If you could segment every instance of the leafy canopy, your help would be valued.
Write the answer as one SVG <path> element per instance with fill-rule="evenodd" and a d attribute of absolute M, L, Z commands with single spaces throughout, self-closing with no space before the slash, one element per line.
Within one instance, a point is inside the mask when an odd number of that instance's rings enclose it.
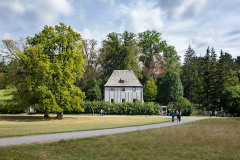
<path fill-rule="evenodd" d="M 44 109 L 49 109 L 50 111 L 61 112 L 65 110 L 71 110 L 74 108 L 81 110 L 80 105 L 85 96 L 79 88 L 74 85 L 75 80 L 82 77 L 84 69 L 84 62 L 82 50 L 81 35 L 73 30 L 70 26 L 61 23 L 55 27 L 45 26 L 44 29 L 33 37 L 27 37 L 27 46 L 22 54 L 20 54 L 20 60 L 19 79 L 16 86 L 17 90 L 16 97 L 22 106 L 28 107 L 34 104 L 39 104 Z"/>

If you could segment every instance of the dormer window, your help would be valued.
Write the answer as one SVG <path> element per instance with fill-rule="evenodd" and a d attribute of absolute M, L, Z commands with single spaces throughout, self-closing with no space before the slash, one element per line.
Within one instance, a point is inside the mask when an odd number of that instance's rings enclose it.
<path fill-rule="evenodd" d="M 124 79 L 123 81 L 120 77 L 119 83 L 124 83 Z"/>

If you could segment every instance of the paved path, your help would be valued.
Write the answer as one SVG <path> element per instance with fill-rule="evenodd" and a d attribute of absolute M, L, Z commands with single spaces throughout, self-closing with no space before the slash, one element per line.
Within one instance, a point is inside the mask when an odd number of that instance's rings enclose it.
<path fill-rule="evenodd" d="M 99 136 L 103 135 L 120 133 L 127 132 L 142 130 L 150 129 L 155 128 L 159 128 L 164 127 L 177 125 L 185 123 L 203 119 L 205 119 L 208 117 L 182 117 L 182 121 L 179 123 L 175 121 L 176 122 L 170 122 L 155 124 L 146 125 L 140 126 L 136 126 L 120 128 L 107 129 L 97 130 L 86 131 L 72 132 L 62 133 L 50 134 L 36 135 L 28 136 L 14 137 L 4 138 L 0 138 L 0 146 L 7 146 L 25 144 L 29 144 L 33 143 L 51 141 L 55 141 L 71 139 L 88 137 Z"/>

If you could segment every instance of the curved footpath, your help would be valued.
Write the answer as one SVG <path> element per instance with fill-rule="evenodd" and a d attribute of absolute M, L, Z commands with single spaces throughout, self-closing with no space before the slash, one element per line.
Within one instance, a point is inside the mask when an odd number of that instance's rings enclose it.
<path fill-rule="evenodd" d="M 0 146 L 8 146 L 15 145 L 28 144 L 40 142 L 55 141 L 72 139 L 90 137 L 105 135 L 112 134 L 135 131 L 143 130 L 155 128 L 159 128 L 164 127 L 177 125 L 194 121 L 199 120 L 206 119 L 209 117 L 182 117 L 182 119 L 180 123 L 176 122 L 170 122 L 155 124 L 146 125 L 140 126 L 136 126 L 120 128 L 107 129 L 97 130 L 86 131 L 72 132 L 62 133 L 50 134 L 36 135 L 28 136 L 14 137 L 4 138 L 0 138 Z"/>

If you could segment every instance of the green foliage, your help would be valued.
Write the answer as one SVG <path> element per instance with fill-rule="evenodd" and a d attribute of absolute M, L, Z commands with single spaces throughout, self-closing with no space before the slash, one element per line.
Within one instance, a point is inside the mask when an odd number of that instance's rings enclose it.
<path fill-rule="evenodd" d="M 155 101 L 155 100 L 157 96 L 157 87 L 153 79 L 148 81 L 147 82 L 144 86 L 143 89 L 143 93 L 144 101 L 147 102 L 151 102 Z"/>
<path fill-rule="evenodd" d="M 193 112 L 194 110 L 192 103 L 187 99 L 183 97 L 181 97 L 177 100 L 176 105 L 176 109 L 180 111 L 182 111 L 182 115 L 190 116 Z"/>
<path fill-rule="evenodd" d="M 195 84 L 194 83 L 197 76 L 196 61 L 196 56 L 195 51 L 191 48 L 190 44 L 188 48 L 188 49 L 185 54 L 184 63 L 183 68 L 182 66 L 182 70 L 181 79 L 183 84 L 184 90 L 184 97 L 188 98 L 188 99 L 192 100 L 193 96 L 194 96 L 193 89 Z"/>
<path fill-rule="evenodd" d="M 240 86 L 229 86 L 231 87 L 226 87 L 223 91 L 223 92 L 222 96 L 224 109 L 228 111 L 230 113 L 235 115 L 240 116 Z"/>
<path fill-rule="evenodd" d="M 113 70 L 133 70 L 137 77 L 141 77 L 140 73 L 140 69 L 136 60 L 136 56 L 137 52 L 135 34 L 127 32 L 125 32 L 122 34 L 118 34 L 113 32 L 108 34 L 106 39 L 102 41 L 102 48 L 100 49 L 100 53 L 98 61 L 99 61 L 103 70 L 104 77 L 108 77 L 112 74 Z"/>
<path fill-rule="evenodd" d="M 181 81 L 179 77 L 179 75 L 174 72 L 170 70 L 165 74 L 165 75 L 160 81 L 158 87 L 158 101 L 163 104 L 168 104 L 170 102 L 175 102 L 179 99 L 178 98 L 183 96 L 183 87 Z"/>
<path fill-rule="evenodd" d="M 84 109 L 85 113 L 92 113 L 93 109 L 95 113 L 100 113 L 100 109 L 104 109 L 106 114 L 118 114 L 137 115 L 159 115 L 161 111 L 161 106 L 157 104 L 153 103 L 146 103 L 142 104 L 141 102 L 131 103 L 120 103 L 110 104 L 109 102 L 99 101 L 85 101 L 83 105 L 82 103 L 82 108 Z M 78 112 L 74 110 L 73 111 L 69 113 L 73 113 Z"/>
<path fill-rule="evenodd" d="M 102 100 L 102 93 L 98 85 L 96 83 L 95 86 L 88 91 L 87 95 L 89 100 L 92 101 L 98 101 Z"/>
<path fill-rule="evenodd" d="M 177 101 L 176 103 L 170 102 L 169 102 L 167 106 L 168 106 L 169 111 L 170 109 L 170 114 L 172 111 L 176 111 L 177 110 L 182 112 L 182 115 L 189 116 L 193 113 L 194 109 L 194 107 L 192 103 L 187 99 L 183 97 L 180 97 Z"/>
<path fill-rule="evenodd" d="M 27 38 L 27 45 L 19 57 L 20 65 L 18 72 L 18 80 L 16 84 L 17 92 L 15 95 L 15 99 L 19 102 L 19 105 L 26 108 L 34 104 L 39 104 L 43 108 L 56 112 L 60 112 L 68 110 L 71 111 L 72 109 L 81 110 L 80 105 L 85 96 L 79 88 L 74 85 L 75 80 L 82 77 L 84 68 L 83 69 L 84 62 L 81 41 L 81 35 L 74 31 L 70 26 L 60 23 L 61 24 L 54 27 L 45 26 L 41 32 L 32 37 Z"/>
<path fill-rule="evenodd" d="M 167 45 L 166 41 L 162 40 L 161 35 L 161 33 L 160 33 L 155 30 L 148 30 L 144 32 L 138 34 L 139 43 L 139 47 L 141 48 L 142 53 L 139 58 L 141 62 L 142 62 L 144 66 L 143 70 L 144 74 L 148 77 L 156 78 L 158 76 L 164 74 L 167 68 L 167 67 L 163 65 L 164 61 L 162 55 L 161 57 L 160 53 L 165 50 L 166 51 L 168 46 Z M 170 47 L 169 52 L 165 52 L 165 56 L 169 58 L 172 57 Z M 158 71 L 158 75 L 157 73 Z"/>

